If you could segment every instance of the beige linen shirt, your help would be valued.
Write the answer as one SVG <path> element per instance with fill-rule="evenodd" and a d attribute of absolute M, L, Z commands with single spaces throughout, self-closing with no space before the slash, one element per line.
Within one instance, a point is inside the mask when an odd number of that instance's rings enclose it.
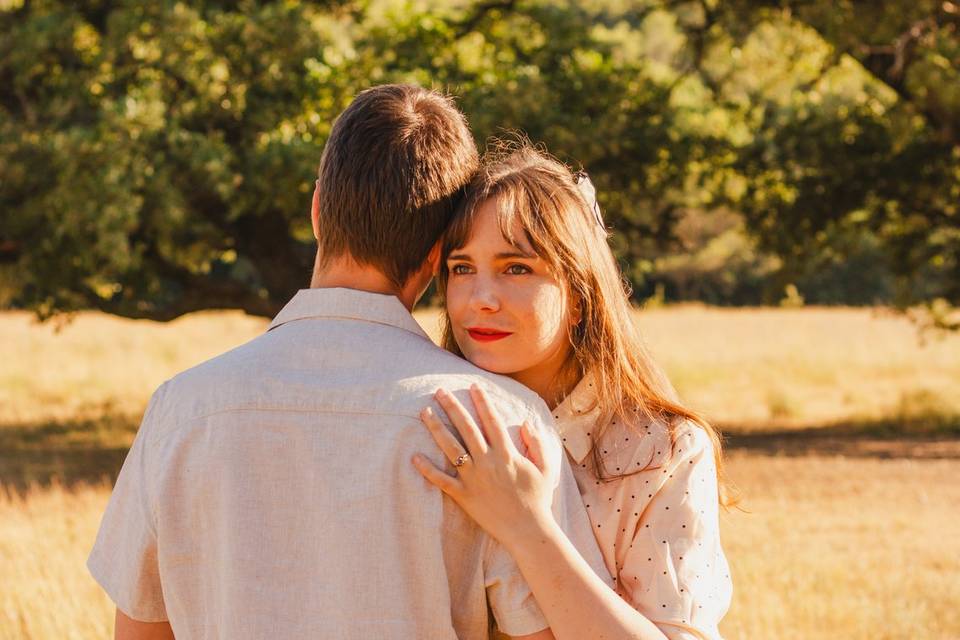
<path fill-rule="evenodd" d="M 650 424 L 638 415 L 612 417 L 597 446 L 607 481 L 599 480 L 593 463 L 592 436 L 601 426 L 592 377 L 586 376 L 553 413 L 603 556 L 621 597 L 654 622 L 672 640 L 720 640 L 718 624 L 728 609 L 733 590 L 728 565 L 720 544 L 716 470 L 712 444 L 706 432 L 689 421 L 678 426 L 672 436 L 664 424 Z"/>
<path fill-rule="evenodd" d="M 441 385 L 465 399 L 472 382 L 486 389 L 514 434 L 521 421 L 549 422 L 549 410 L 535 394 L 511 380 L 482 371 L 434 345 L 396 297 L 343 289 L 300 290 L 262 336 L 173 378 L 154 393 L 112 495 L 87 567 L 123 612 L 140 621 L 169 621 L 178 640 L 206 638 L 486 639 L 491 610 L 498 627 L 511 636 L 532 633 L 548 626 L 512 558 L 413 468 L 409 459 L 418 451 L 452 471 L 417 415 Z M 606 571 L 568 465 L 555 494 L 555 515 L 601 576 Z"/>

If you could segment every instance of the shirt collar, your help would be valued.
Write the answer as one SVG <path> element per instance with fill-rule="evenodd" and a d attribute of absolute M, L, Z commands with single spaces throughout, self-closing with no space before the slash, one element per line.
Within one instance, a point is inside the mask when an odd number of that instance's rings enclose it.
<path fill-rule="evenodd" d="M 332 318 L 349 319 L 393 326 L 430 340 L 428 336 L 396 296 L 345 288 L 312 288 L 299 290 L 294 296 L 281 310 L 270 324 L 267 330 L 272 330 L 286 323 L 310 318 Z"/>
<path fill-rule="evenodd" d="M 577 463 L 581 463 L 593 446 L 592 436 L 600 418 L 601 411 L 598 402 L 593 374 L 587 373 L 575 387 L 553 411 L 557 431 L 568 453 Z"/>

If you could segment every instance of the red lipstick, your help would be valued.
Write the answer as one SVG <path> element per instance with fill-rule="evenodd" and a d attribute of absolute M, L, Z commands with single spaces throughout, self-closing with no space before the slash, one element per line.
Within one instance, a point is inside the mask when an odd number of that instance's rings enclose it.
<path fill-rule="evenodd" d="M 474 327 L 466 329 L 471 338 L 479 342 L 490 342 L 502 339 L 512 335 L 510 332 L 505 332 L 497 330 L 480 327 Z"/>

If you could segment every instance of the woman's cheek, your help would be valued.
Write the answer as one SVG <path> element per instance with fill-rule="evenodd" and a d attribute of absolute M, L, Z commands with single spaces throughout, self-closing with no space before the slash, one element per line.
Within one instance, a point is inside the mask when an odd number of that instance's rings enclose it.
<path fill-rule="evenodd" d="M 558 339 L 558 335 L 563 331 L 563 321 L 566 316 L 564 299 L 562 290 L 555 285 L 539 287 L 535 295 L 531 297 L 531 324 L 535 324 L 537 328 L 537 342 L 544 347 L 551 345 Z"/>
<path fill-rule="evenodd" d="M 455 335 L 459 342 L 460 336 L 460 332 L 459 327 L 463 327 L 463 311 L 465 307 L 464 300 L 460 287 L 452 284 L 448 284 L 445 294 L 445 302 L 447 314 Z"/>

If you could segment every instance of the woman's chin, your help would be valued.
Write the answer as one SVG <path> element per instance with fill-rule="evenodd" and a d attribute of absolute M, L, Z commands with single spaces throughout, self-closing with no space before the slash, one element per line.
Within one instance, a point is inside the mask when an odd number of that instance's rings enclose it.
<path fill-rule="evenodd" d="M 511 363 L 502 358 L 499 358 L 487 353 L 465 353 L 466 359 L 474 365 L 489 372 L 504 375 L 508 375 L 518 369 L 514 366 L 511 366 Z"/>

